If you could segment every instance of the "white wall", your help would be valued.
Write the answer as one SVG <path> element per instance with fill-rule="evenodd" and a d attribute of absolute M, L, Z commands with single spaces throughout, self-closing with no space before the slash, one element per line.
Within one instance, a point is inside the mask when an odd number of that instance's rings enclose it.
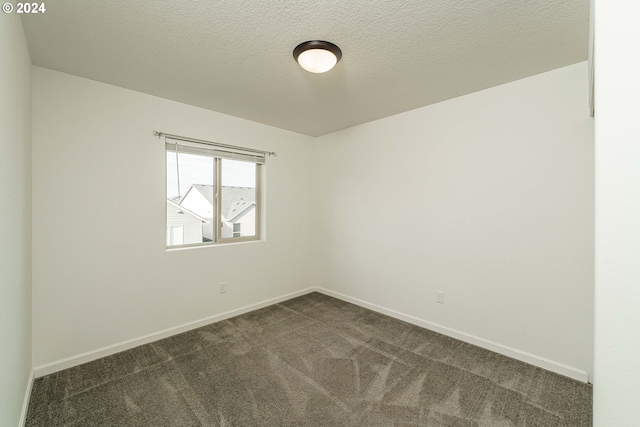
<path fill-rule="evenodd" d="M 636 53 L 640 40 L 640 28 L 638 24 L 640 5 L 636 0 L 622 1 L 596 1 L 595 85 L 596 145 L 596 263 L 594 425 L 601 427 L 630 427 L 640 425 L 640 142 L 640 61 Z"/>
<path fill-rule="evenodd" d="M 593 322 L 593 267 L 594 139 L 593 120 L 588 116 L 587 65 L 582 63 L 341 131 L 317 139 L 315 189 L 320 253 L 325 255 L 319 268 L 321 286 L 337 293 L 388 309 L 471 341 L 585 381 L 592 370 Z M 445 291 L 445 305 L 435 303 L 435 290 Z"/>
<path fill-rule="evenodd" d="M 0 17 L 0 114 L 0 214 L 0 410 L 0 426 L 17 426 L 19 422 L 26 392 L 30 389 L 30 377 L 32 366 L 31 323 L 31 62 L 19 15 L 2 13 Z"/>
<path fill-rule="evenodd" d="M 312 152 L 312 138 L 202 109 L 45 69 L 33 67 L 33 306 L 35 367 L 41 368 L 69 358 L 303 289 L 315 285 L 308 267 L 312 259 L 311 234 L 307 226 L 312 210 L 308 161 Z M 166 252 L 165 245 L 165 144 L 151 134 L 154 130 L 278 152 L 267 160 L 265 183 L 266 241 Z M 220 281 L 227 281 L 229 291 L 223 295 L 217 294 Z"/>

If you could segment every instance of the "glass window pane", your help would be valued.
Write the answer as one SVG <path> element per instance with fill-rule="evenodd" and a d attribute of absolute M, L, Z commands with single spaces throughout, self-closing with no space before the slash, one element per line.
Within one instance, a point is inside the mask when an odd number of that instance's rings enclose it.
<path fill-rule="evenodd" d="M 256 237 L 256 163 L 223 159 L 222 164 L 221 177 L 221 238 L 246 237 Z"/>
<path fill-rule="evenodd" d="M 182 239 L 168 237 L 166 246 L 201 243 L 214 240 L 214 218 L 215 214 L 214 191 L 214 161 L 212 157 L 190 154 L 180 153 L 176 155 L 175 151 L 166 150 L 166 169 L 167 225 L 168 229 L 172 230 L 176 227 L 182 227 Z"/>

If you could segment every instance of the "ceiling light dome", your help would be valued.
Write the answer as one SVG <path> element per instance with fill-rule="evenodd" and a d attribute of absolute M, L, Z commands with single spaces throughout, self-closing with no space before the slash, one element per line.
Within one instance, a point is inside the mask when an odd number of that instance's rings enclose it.
<path fill-rule="evenodd" d="M 342 57 L 342 53 L 339 47 L 332 43 L 318 40 L 314 40 L 301 43 L 294 49 L 293 54 L 294 58 L 302 68 L 312 73 L 323 73 L 332 69 Z"/>

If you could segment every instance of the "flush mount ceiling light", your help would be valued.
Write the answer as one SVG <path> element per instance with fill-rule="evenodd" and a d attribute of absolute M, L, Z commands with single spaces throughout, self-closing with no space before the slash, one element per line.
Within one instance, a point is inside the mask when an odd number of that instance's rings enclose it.
<path fill-rule="evenodd" d="M 314 40 L 301 43 L 294 49 L 293 54 L 294 58 L 302 68 L 312 73 L 323 73 L 331 70 L 342 57 L 342 53 L 339 47 L 332 43 L 326 41 Z"/>

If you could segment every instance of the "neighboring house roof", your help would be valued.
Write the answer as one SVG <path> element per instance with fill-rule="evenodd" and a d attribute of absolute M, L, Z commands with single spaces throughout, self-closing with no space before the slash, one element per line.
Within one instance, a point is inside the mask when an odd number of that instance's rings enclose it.
<path fill-rule="evenodd" d="M 233 222 L 234 219 L 250 209 L 255 206 L 255 202 L 251 201 L 252 202 L 246 201 L 239 201 L 231 204 L 231 205 L 226 217 L 228 222 Z"/>
<path fill-rule="evenodd" d="M 221 208 L 222 216 L 225 218 L 235 217 L 240 212 L 230 212 L 234 209 L 239 209 L 238 205 L 232 208 L 232 205 L 241 202 L 246 202 L 255 203 L 255 188 L 249 187 L 222 186 L 222 204 Z M 214 199 L 214 190 L 213 185 L 199 184 L 192 184 L 185 194 L 180 200 L 179 204 L 184 200 L 191 191 L 198 191 L 213 207 Z"/>
<path fill-rule="evenodd" d="M 209 220 L 206 219 L 187 209 L 182 206 L 181 206 L 170 199 L 167 199 L 167 203 L 173 206 L 180 211 L 192 216 L 202 221 L 202 222 L 209 223 Z"/>
<path fill-rule="evenodd" d="M 227 219 L 235 216 L 238 214 L 231 212 L 233 205 L 239 202 L 246 202 L 255 203 L 255 188 L 244 187 L 222 186 L 222 204 L 221 208 L 222 216 Z"/>

